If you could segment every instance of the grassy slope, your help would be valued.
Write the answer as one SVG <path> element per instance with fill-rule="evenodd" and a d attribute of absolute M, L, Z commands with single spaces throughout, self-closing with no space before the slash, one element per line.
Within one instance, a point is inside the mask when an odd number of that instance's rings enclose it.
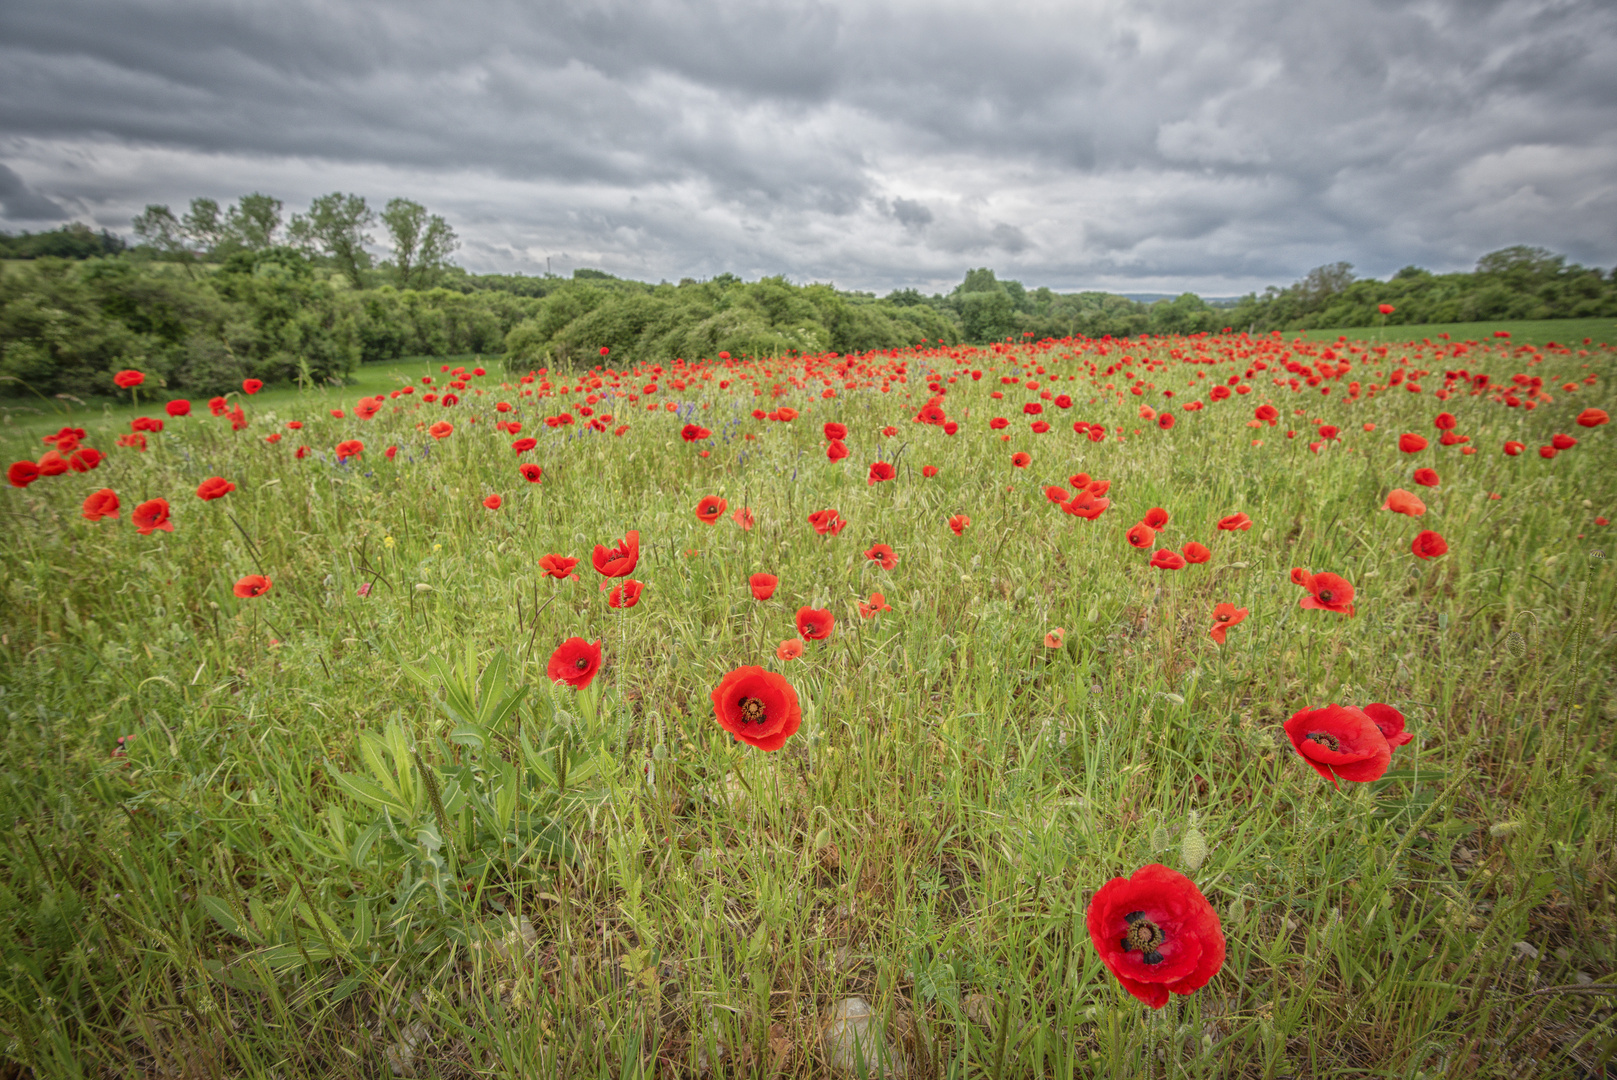
<path fill-rule="evenodd" d="M 1492 341 L 1495 331 L 1509 331 L 1512 343 L 1545 346 L 1552 342 L 1578 348 L 1586 337 L 1594 345 L 1617 344 L 1617 321 L 1609 318 L 1510 320 L 1483 322 L 1309 330 L 1301 332 L 1301 336 L 1313 341 L 1335 341 L 1341 338 L 1392 343 L 1419 342 L 1423 339 L 1437 340 L 1445 332 L 1452 341 Z M 1288 332 L 1287 338 L 1298 336 L 1296 332 Z"/>
<path fill-rule="evenodd" d="M 522 409 L 545 480 L 523 483 L 486 397 L 360 423 L 326 415 L 368 387 L 249 399 L 254 427 L 236 438 L 203 411 L 97 471 L 3 492 L 0 795 L 10 827 L 0 841 L 3 1053 L 45 1075 L 378 1075 L 414 1039 L 427 1075 L 620 1073 L 662 1059 L 678 1076 L 720 1046 L 737 1070 L 824 1075 L 816 1022 L 849 993 L 872 1001 L 916 1064 L 994 1075 L 1143 1075 L 1160 1052 L 1193 1076 L 1477 1074 L 1519 1062 L 1552 1076 L 1593 1058 L 1612 1033 L 1600 996 L 1527 992 L 1617 970 L 1612 921 L 1613 570 L 1590 555 L 1594 515 L 1617 510 L 1610 428 L 1572 428 L 1578 407 L 1611 403 L 1602 383 L 1527 414 L 1468 397 L 1448 402 L 1481 452 L 1397 453 L 1397 432 L 1431 430 L 1431 396 L 1395 392 L 1358 404 L 1261 388 L 1159 431 L 1134 419 L 1135 399 L 1073 410 L 1141 434 L 1096 446 L 1071 433 L 992 435 L 992 377 L 951 388 L 957 437 L 909 421 L 921 398 L 861 391 L 831 402 L 788 388 L 796 424 L 754 422 L 752 397 L 706 393 L 679 416 L 618 406 L 624 437 L 548 429 Z M 470 752 L 402 666 L 467 647 L 483 666 L 504 650 L 534 692 L 520 713 L 526 738 L 572 747 L 571 865 L 546 860 L 558 836 L 533 829 L 502 845 L 446 787 L 444 821 L 419 794 L 382 831 L 325 767 L 419 786 L 422 762 L 446 785 Z M 1193 819 L 1212 853 L 1194 877 L 1223 917 L 1230 958 L 1210 986 L 1155 1015 L 1119 991 L 1088 942 L 1081 915 L 1094 888 L 1151 860 L 1175 865 Z M 1395 702 L 1417 735 L 1381 782 L 1335 792 L 1295 758 L 1276 726 L 1298 708 L 1332 703 Z M 708 691 L 742 662 L 782 669 L 804 701 L 804 730 L 773 756 L 738 748 L 713 725 Z M 646 598 L 633 611 L 608 611 L 587 552 L 638 528 Z M 543 664 L 556 643 L 574 633 L 605 642 L 599 702 L 547 690 Z M 1212 564 L 1157 572 L 1120 535 L 1152 505 L 1171 511 L 1166 543 L 1207 542 Z M 1356 619 L 1298 609 L 1291 566 L 1342 572 L 1358 589 Z M 1079 469 L 1112 482 L 1113 508 L 1094 524 L 1059 513 L 1041 491 Z M 1318 414 L 1349 434 L 1322 453 L 1244 421 L 1270 395 L 1297 426 Z M 800 604 L 832 609 L 838 629 L 796 662 L 772 659 Z M 1443 472 L 1420 523 L 1375 509 L 1415 464 Z M 158 493 L 174 502 L 175 533 L 136 537 L 128 508 Z M 1555 430 L 1576 430 L 1583 444 L 1551 461 L 1497 453 L 1506 437 L 1539 445 Z M 697 522 L 696 499 L 717 493 L 757 514 L 755 530 Z M 83 493 L 105 483 L 124 497 L 124 521 L 94 525 L 77 518 Z M 549 751 L 525 768 L 523 813 L 554 805 Z M 300 463 L 259 437 L 295 415 L 318 454 Z M 1211 606 L 1228 599 L 1252 611 L 1221 650 L 1207 639 Z M 579 582 L 538 581 L 534 564 L 548 551 L 586 557 Z M 1613 368 L 1605 353 L 1535 366 L 1551 383 Z M 818 426 L 834 418 L 853 428 L 847 462 L 828 464 Z M 1418 527 L 1442 531 L 1452 550 L 1430 565 L 1408 553 Z M 395 719 L 420 758 L 363 751 Z M 817 537 L 803 519 L 831 506 L 853 523 L 837 538 Z M 255 569 L 276 579 L 269 596 L 238 601 L 230 584 Z M 775 599 L 754 602 L 744 582 L 755 569 L 781 577 Z M 715 432 L 705 459 L 677 433 L 692 416 Z M 869 487 L 863 472 L 879 452 L 900 466 L 897 481 Z M 213 473 L 239 486 L 218 504 L 190 494 Z M 336 465 L 327 448 L 356 435 L 368 448 L 357 464 Z M 853 602 L 879 589 L 895 610 L 865 622 Z M 1474 352 L 1468 365 L 1506 378 L 1518 360 Z M 1214 532 L 1213 521 L 1239 510 L 1256 520 L 1251 533 Z M 436 444 L 416 426 L 448 414 L 457 433 Z M 875 541 L 899 551 L 891 573 L 861 555 Z M 136 735 L 128 759 L 109 757 L 117 735 Z"/>

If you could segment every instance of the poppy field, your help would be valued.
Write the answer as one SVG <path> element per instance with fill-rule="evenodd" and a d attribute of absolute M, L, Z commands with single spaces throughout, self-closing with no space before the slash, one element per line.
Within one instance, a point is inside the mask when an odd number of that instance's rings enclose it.
<path fill-rule="evenodd" d="M 1025 1077 L 1586 1076 L 1617 1049 L 1617 921 L 1614 576 L 1608 557 L 1617 481 L 1609 413 L 1614 351 L 1598 343 L 1518 345 L 1502 334 L 1471 340 L 1317 342 L 1275 334 L 1056 340 L 692 362 L 562 371 L 419 363 L 377 395 L 316 388 L 265 405 L 255 380 L 211 402 L 173 398 L 135 368 L 118 375 L 137 418 L 1 434 L 7 543 L 0 550 L 0 802 L 0 1076 L 796 1076 Z"/>

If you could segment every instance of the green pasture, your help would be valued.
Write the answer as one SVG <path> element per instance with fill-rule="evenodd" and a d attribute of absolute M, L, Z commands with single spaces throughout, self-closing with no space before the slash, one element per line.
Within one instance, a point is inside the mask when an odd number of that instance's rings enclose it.
<path fill-rule="evenodd" d="M 1611 405 L 1612 351 L 1533 366 L 1550 383 L 1598 379 L 1529 413 L 1476 398 L 1393 392 L 1355 403 L 1261 385 L 1159 431 L 1127 395 L 1098 402 L 1074 360 L 1046 352 L 1044 385 L 1078 398 L 1048 435 L 1033 435 L 988 352 L 944 399 L 959 434 L 915 422 L 929 362 L 912 357 L 906 382 L 824 398 L 820 376 L 662 391 L 681 411 L 608 400 L 622 437 L 541 422 L 579 398 L 525 404 L 490 375 L 453 410 L 391 401 L 371 422 L 328 412 L 468 357 L 362 369 L 352 385 L 241 396 L 252 426 L 236 435 L 203 408 L 98 468 L 0 492 L 0 1062 L 0 1075 L 44 1077 L 851 1076 L 831 1016 L 855 996 L 876 1016 L 861 1052 L 910 1077 L 1588 1077 L 1617 1049 L 1617 793 L 1613 542 L 1617 473 L 1611 427 L 1576 427 L 1580 408 Z M 1155 1013 L 1122 991 L 1091 946 L 1083 915 L 1095 889 L 1152 861 L 1188 872 L 1221 917 L 1229 956 L 1210 984 Z M 1279 727 L 1294 712 L 1331 703 L 1396 705 L 1415 736 L 1379 781 L 1333 789 L 1299 759 Z M 776 754 L 739 746 L 713 722 L 711 688 L 743 663 L 777 669 L 797 688 L 804 727 Z M 38 433 L 71 422 L 103 441 L 128 428 L 129 406 L 38 402 L 38 415 L 9 410 L 0 448 L 38 456 Z M 589 552 L 639 530 L 639 606 L 612 611 Z M 1211 562 L 1165 573 L 1122 537 L 1153 506 L 1171 514 L 1162 545 L 1207 544 Z M 557 689 L 545 675 L 551 650 L 571 635 L 601 641 L 605 664 L 588 691 Z M 1357 588 L 1355 618 L 1299 608 L 1292 567 L 1340 573 Z M 1043 491 L 1080 471 L 1110 482 L 1111 507 L 1093 523 L 1062 512 Z M 800 605 L 831 610 L 836 630 L 792 662 L 774 658 Z M 172 503 L 174 532 L 137 536 L 130 510 L 158 495 Z M 756 528 L 696 520 L 696 501 L 715 494 L 754 513 Z M 1220 648 L 1210 640 L 1211 610 L 1226 600 L 1251 611 Z M 80 503 L 102 486 L 123 500 L 119 521 L 85 522 Z M 1378 509 L 1393 487 L 1420 491 L 1429 509 L 1419 521 Z M 1438 409 L 1452 410 L 1476 454 L 1436 444 Z M 504 414 L 540 443 L 520 459 L 492 424 Z M 1427 563 L 1409 551 L 1420 528 L 1441 532 L 1449 554 Z M 539 557 L 579 556 L 579 580 L 541 579 Z M 833 507 L 852 524 L 839 536 L 816 535 L 806 516 Z M 828 462 L 821 424 L 848 425 L 848 459 Z M 274 579 L 266 596 L 239 600 L 231 584 L 254 572 Z M 1479 349 L 1473 364 L 1506 381 L 1519 362 Z M 1077 417 L 1126 431 L 1094 444 L 1070 430 Z M 746 581 L 757 570 L 780 577 L 772 600 L 754 601 Z M 1559 431 L 1580 441 L 1550 461 L 1533 452 Z M 217 474 L 237 490 L 204 503 L 194 489 Z M 1310 450 L 1314 419 L 1341 427 L 1341 439 Z M 1281 408 L 1278 428 L 1246 426 L 1262 401 Z M 893 610 L 862 620 L 855 605 L 876 591 Z M 360 457 L 338 464 L 330 449 L 345 438 L 364 442 Z M 862 554 L 877 542 L 898 552 L 892 572 Z M 1419 455 L 1397 451 L 1404 431 L 1433 437 Z M 877 458 L 897 465 L 895 481 L 866 483 Z M 1246 512 L 1251 532 L 1218 532 L 1216 520 Z M 752 418 L 784 404 L 802 413 L 790 424 Z M 1415 466 L 1438 470 L 1440 487 L 1411 487 Z M 1014 414 L 1008 442 L 986 425 Z M 453 422 L 441 442 L 417 425 Z"/>
<path fill-rule="evenodd" d="M 1472 341 L 1496 343 L 1493 336 L 1496 331 L 1508 331 L 1512 344 L 1544 347 L 1552 342 L 1575 350 L 1583 347 L 1585 337 L 1595 346 L 1617 345 L 1617 320 L 1609 318 L 1578 318 L 1574 319 L 1506 320 L 1480 322 L 1376 326 L 1284 332 L 1287 338 L 1298 336 L 1317 341 L 1334 341 L 1342 337 L 1388 343 L 1420 342 L 1425 338 L 1435 342 L 1444 333 L 1454 342 Z"/>

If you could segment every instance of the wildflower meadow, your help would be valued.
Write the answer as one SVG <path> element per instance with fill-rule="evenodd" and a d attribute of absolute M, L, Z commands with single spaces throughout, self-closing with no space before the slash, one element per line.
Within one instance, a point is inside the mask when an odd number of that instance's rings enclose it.
<path fill-rule="evenodd" d="M 1617 1049 L 1617 798 L 1613 538 L 1617 469 L 1608 414 L 1615 351 L 1599 342 L 1518 346 L 1508 336 L 1393 342 L 1228 333 L 1183 337 L 1073 338 L 616 366 L 507 370 L 497 359 L 388 365 L 384 389 L 243 387 L 212 400 L 177 398 L 135 367 L 116 376 L 129 408 L 50 414 L 0 429 L 6 543 L 0 549 L 0 1077 L 759 1076 L 1057 1077 L 1596 1076 Z"/>

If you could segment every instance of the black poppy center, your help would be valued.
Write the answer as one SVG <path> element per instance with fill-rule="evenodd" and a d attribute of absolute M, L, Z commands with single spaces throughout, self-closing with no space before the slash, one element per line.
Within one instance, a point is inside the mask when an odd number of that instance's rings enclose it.
<path fill-rule="evenodd" d="M 812 622 L 805 622 L 803 625 L 803 631 L 806 636 L 812 638 L 815 634 L 818 626 Z"/>
<path fill-rule="evenodd" d="M 766 709 L 764 703 L 758 698 L 744 697 L 739 702 L 741 713 L 741 721 L 743 725 L 753 723 L 761 725 L 765 723 L 766 717 Z"/>
<path fill-rule="evenodd" d="M 583 671 L 587 669 L 589 665 L 589 661 L 587 657 L 579 656 L 574 662 L 576 669 L 580 671 Z"/>
<path fill-rule="evenodd" d="M 1309 732 L 1306 738 L 1334 752 L 1340 752 L 1340 744 L 1337 738 L 1327 732 Z"/>
<path fill-rule="evenodd" d="M 1331 603 L 1333 600 L 1333 592 L 1328 589 L 1322 589 L 1317 594 L 1320 600 L 1326 603 Z"/>
<path fill-rule="evenodd" d="M 1143 963 L 1153 965 L 1163 962 L 1164 958 L 1157 947 L 1166 942 L 1166 933 L 1141 911 L 1125 914 L 1124 919 L 1128 926 L 1128 931 L 1121 940 L 1121 946 L 1126 952 L 1141 951 Z"/>

